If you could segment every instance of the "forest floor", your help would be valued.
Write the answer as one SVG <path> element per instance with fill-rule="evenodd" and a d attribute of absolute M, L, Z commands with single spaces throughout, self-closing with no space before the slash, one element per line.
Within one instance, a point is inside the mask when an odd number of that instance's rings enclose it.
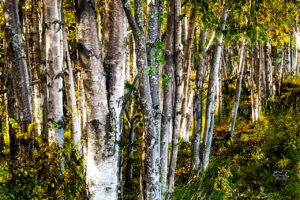
<path fill-rule="evenodd" d="M 228 122 L 221 123 L 215 127 L 215 133 L 212 151 L 212 156 L 210 164 L 206 172 L 195 177 L 191 177 L 187 170 L 190 166 L 190 161 L 185 159 L 190 156 L 190 144 L 183 142 L 180 143 L 180 150 L 178 163 L 184 163 L 178 166 L 177 175 L 177 187 L 172 199 L 184 200 L 197 199 L 211 199 L 215 200 L 228 199 L 260 199 L 277 200 L 300 199 L 300 90 L 300 77 L 284 79 L 282 87 L 282 94 L 278 97 L 273 97 L 264 102 L 262 115 L 260 121 L 254 122 L 249 118 L 249 112 L 245 112 L 249 107 L 249 99 L 247 90 L 243 92 L 240 113 L 234 137 L 230 139 L 228 137 Z"/>

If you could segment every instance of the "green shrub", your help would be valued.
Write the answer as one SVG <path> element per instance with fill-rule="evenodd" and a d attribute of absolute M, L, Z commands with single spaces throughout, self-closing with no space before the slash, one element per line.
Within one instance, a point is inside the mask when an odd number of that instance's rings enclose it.
<path fill-rule="evenodd" d="M 18 154 L 16 158 L 12 159 L 8 157 L 0 161 L 0 199 L 5 200 L 19 200 L 30 199 L 34 200 L 47 199 L 55 199 L 63 197 L 66 199 L 84 199 L 84 186 L 83 161 L 78 153 L 77 154 L 76 148 L 72 141 L 66 141 L 63 148 L 60 149 L 55 143 L 49 145 L 47 142 L 43 142 L 42 138 L 36 137 L 31 139 L 34 143 L 35 149 L 29 153 Z"/>

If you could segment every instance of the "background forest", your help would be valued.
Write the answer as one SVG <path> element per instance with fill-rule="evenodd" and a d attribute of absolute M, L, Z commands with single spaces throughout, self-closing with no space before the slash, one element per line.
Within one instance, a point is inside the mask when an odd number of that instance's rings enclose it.
<path fill-rule="evenodd" d="M 0 200 L 74 199 L 107 200 L 125 199 L 160 200 L 170 199 L 179 200 L 263 199 L 274 200 L 300 199 L 300 0 L 70 0 L 1 0 L 0 13 Z"/>

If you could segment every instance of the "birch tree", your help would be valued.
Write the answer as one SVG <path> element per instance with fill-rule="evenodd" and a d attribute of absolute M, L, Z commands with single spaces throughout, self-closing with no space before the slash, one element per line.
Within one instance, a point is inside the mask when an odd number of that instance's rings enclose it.
<path fill-rule="evenodd" d="M 199 52 L 200 56 L 196 59 L 196 88 L 194 104 L 195 108 L 194 109 L 195 114 L 194 119 L 194 127 L 192 143 L 192 168 L 195 172 L 199 170 L 201 165 L 200 161 L 202 160 L 201 156 L 200 155 L 201 141 L 202 141 L 201 137 L 202 129 L 202 121 L 203 109 L 202 105 L 203 93 L 203 87 L 204 79 L 206 68 L 206 57 L 205 44 L 207 36 L 207 30 L 205 29 L 201 31 L 200 35 Z"/>
<path fill-rule="evenodd" d="M 188 26 L 187 35 L 187 39 L 184 45 L 183 54 L 183 80 L 182 85 L 183 83 L 183 94 L 182 107 L 182 111 L 181 130 L 181 136 L 184 137 L 185 133 L 186 133 L 185 128 L 187 124 L 188 119 L 187 119 L 189 114 L 188 111 L 189 91 L 189 86 L 191 71 L 192 71 L 191 66 L 191 56 L 193 48 L 192 47 L 193 44 L 196 21 L 196 8 L 192 6 Z"/>
<path fill-rule="evenodd" d="M 72 138 L 77 146 L 79 154 L 82 155 L 82 149 L 81 140 L 82 134 L 81 130 L 79 112 L 77 104 L 75 86 L 75 81 L 73 69 L 72 64 L 70 57 L 69 50 L 66 33 L 65 26 L 63 29 L 63 40 L 64 40 L 63 44 L 64 52 L 64 56 L 66 68 L 68 74 L 68 78 L 65 78 L 65 85 L 69 85 L 67 89 L 70 90 L 67 92 L 69 101 L 68 103 L 70 107 L 71 121 L 72 125 L 71 130 L 72 134 Z"/>
<path fill-rule="evenodd" d="M 213 137 L 214 119 L 214 110 L 215 96 L 216 84 L 218 80 L 219 69 L 220 65 L 221 57 L 223 42 L 223 33 L 220 33 L 220 37 L 215 45 L 214 53 L 213 62 L 210 72 L 209 81 L 209 85 L 207 97 L 206 113 L 206 117 L 204 135 L 204 141 L 203 162 L 203 168 L 206 169 L 209 163 L 209 159 L 210 155 L 212 141 Z M 224 31 L 227 18 L 227 14 L 228 10 L 225 8 L 223 8 L 221 20 L 221 23 L 220 30 Z"/>
<path fill-rule="evenodd" d="M 129 0 L 122 0 L 124 8 L 131 30 L 132 30 L 136 46 L 136 65 L 138 69 L 139 83 L 140 102 L 145 123 L 145 141 L 146 145 L 145 150 L 145 175 L 144 180 L 145 184 L 144 199 L 148 200 L 160 199 L 161 192 L 160 191 L 160 154 L 158 150 L 159 143 L 158 130 L 156 129 L 155 118 L 156 113 L 153 107 L 153 101 L 151 96 L 149 79 L 147 69 L 148 65 L 147 62 L 146 39 L 145 34 L 143 28 L 143 23 L 142 0 L 135 0 L 134 3 L 135 16 L 133 16 L 130 6 Z"/>
<path fill-rule="evenodd" d="M 106 85 L 108 104 L 109 115 L 108 116 L 108 123 L 106 130 L 106 134 L 103 140 L 107 150 L 103 152 L 104 156 L 106 153 L 108 157 L 103 157 L 103 165 L 107 171 L 103 173 L 108 173 L 106 182 L 105 190 L 110 187 L 110 194 L 100 198 L 107 200 L 112 199 L 117 199 L 119 183 L 119 165 L 120 144 L 123 127 L 123 111 L 124 93 L 125 71 L 125 67 L 126 59 L 125 61 L 126 39 L 126 19 L 121 0 L 106 0 L 105 3 L 104 32 L 104 67 L 106 74 Z"/>
<path fill-rule="evenodd" d="M 60 148 L 62 147 L 64 140 L 64 128 L 63 97 L 63 44 L 62 21 L 62 13 L 61 8 L 62 4 L 61 0 L 44 0 L 45 24 L 45 47 L 46 59 L 47 79 L 48 93 L 47 97 L 48 121 L 48 136 L 51 142 L 53 140 L 58 142 Z"/>
<path fill-rule="evenodd" d="M 86 123 L 84 134 L 86 141 L 84 148 L 84 156 L 86 160 L 86 173 L 87 195 L 89 199 L 99 199 L 112 200 L 118 198 L 119 172 L 119 148 L 117 144 L 121 137 L 122 123 L 122 111 L 124 91 L 125 66 L 125 17 L 121 2 L 108 0 L 105 3 L 106 12 L 104 22 L 106 25 L 104 32 L 104 45 L 105 49 L 103 61 L 102 56 L 98 33 L 95 8 L 93 3 L 89 1 L 83 0 L 81 3 L 79 13 L 78 38 L 80 51 L 80 58 L 82 70 L 83 84 L 85 95 L 87 112 Z"/>
<path fill-rule="evenodd" d="M 167 189 L 168 162 L 168 150 L 169 138 L 172 132 L 173 101 L 174 75 L 174 70 L 175 66 L 173 58 L 174 56 L 174 28 L 175 18 L 174 14 L 175 8 L 175 4 L 172 0 L 169 2 L 168 13 L 167 25 L 166 42 L 166 53 L 165 51 L 166 59 L 166 63 L 164 67 L 164 71 L 167 76 L 168 80 L 163 90 L 164 97 L 163 100 L 163 107 L 161 127 L 161 144 L 160 148 L 161 150 L 160 154 L 161 170 L 161 188 L 162 196 L 166 195 Z"/>
<path fill-rule="evenodd" d="M 83 0 L 80 5 L 78 29 L 78 39 L 80 62 L 83 85 L 85 93 L 87 115 L 85 128 L 83 132 L 85 138 L 84 151 L 84 155 L 86 167 L 86 191 L 88 199 L 102 199 L 106 197 L 109 199 L 115 199 L 116 195 L 109 197 L 110 193 L 114 193 L 115 184 L 110 181 L 111 173 L 107 171 L 113 168 L 105 168 L 106 167 L 102 162 L 104 158 L 110 156 L 109 152 L 105 145 L 105 138 L 108 120 L 108 104 L 106 86 L 106 77 L 102 62 L 102 54 L 101 54 L 96 21 L 96 14 L 92 2 Z"/>
<path fill-rule="evenodd" d="M 242 83 L 244 71 L 245 61 L 245 39 L 242 40 L 242 41 L 240 53 L 239 66 L 239 72 L 236 87 L 236 95 L 234 105 L 232 111 L 232 115 L 230 124 L 229 129 L 231 138 L 233 136 L 236 122 L 237 118 L 238 111 L 240 100 L 241 93 L 242 89 Z"/>
<path fill-rule="evenodd" d="M 22 32 L 20 20 L 19 16 L 18 1 L 16 0 L 4 0 L 5 14 L 6 31 L 5 34 L 8 46 L 8 49 L 11 53 L 12 68 L 15 73 L 13 77 L 14 91 L 16 97 L 16 103 L 19 109 L 17 111 L 19 115 L 18 119 L 21 126 L 22 132 L 27 132 L 28 125 L 32 122 L 33 119 L 32 112 L 30 83 L 28 67 L 23 43 L 22 38 Z"/>
<path fill-rule="evenodd" d="M 181 13 L 181 4 L 180 0 L 175 0 L 175 7 L 174 16 L 175 20 L 174 25 L 174 50 L 175 78 L 174 76 L 175 82 L 175 95 L 173 115 L 173 121 L 172 144 L 172 148 L 170 158 L 170 162 L 168 178 L 168 190 L 171 194 L 173 192 L 175 181 L 174 183 L 178 151 L 178 139 L 180 128 L 181 117 L 182 95 L 183 90 L 182 83 L 182 76 L 183 70 L 182 65 L 183 59 L 183 55 L 181 31 L 181 23 L 180 19 Z"/>

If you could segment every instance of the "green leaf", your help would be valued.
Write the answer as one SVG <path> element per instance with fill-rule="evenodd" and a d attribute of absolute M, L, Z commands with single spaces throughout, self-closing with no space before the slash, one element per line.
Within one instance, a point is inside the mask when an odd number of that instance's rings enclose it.
<path fill-rule="evenodd" d="M 195 52 L 194 56 L 195 54 L 195 57 L 202 59 L 204 58 L 203 54 L 202 54 L 199 52 Z"/>
<path fill-rule="evenodd" d="M 131 91 L 135 91 L 136 89 L 136 87 L 132 84 L 131 84 L 128 82 L 126 82 L 125 85 L 125 89 L 127 89 Z"/>
<path fill-rule="evenodd" d="M 147 67 L 148 73 L 148 75 L 153 75 L 156 70 L 156 67 L 152 66 L 148 66 L 150 67 Z"/>
<path fill-rule="evenodd" d="M 158 41 L 154 43 L 155 49 L 160 51 L 165 49 L 164 43 L 162 41 Z"/>

